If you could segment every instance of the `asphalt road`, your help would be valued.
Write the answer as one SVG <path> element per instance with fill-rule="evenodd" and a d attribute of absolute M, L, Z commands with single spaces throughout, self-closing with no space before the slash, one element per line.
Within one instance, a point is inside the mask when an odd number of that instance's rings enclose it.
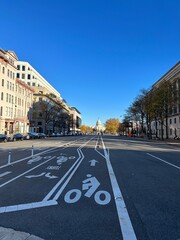
<path fill-rule="evenodd" d="M 180 145 L 169 145 L 159 142 L 114 136 L 90 136 L 73 136 L 30 141 L 0 143 L 0 226 L 14 229 L 32 234 L 47 240 L 118 240 L 180 240 Z"/>

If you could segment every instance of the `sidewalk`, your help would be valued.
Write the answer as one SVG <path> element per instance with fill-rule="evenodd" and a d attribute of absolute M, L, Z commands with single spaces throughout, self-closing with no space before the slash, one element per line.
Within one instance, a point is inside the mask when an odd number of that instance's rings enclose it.
<path fill-rule="evenodd" d="M 17 231 L 14 230 L 9 228 L 0 227 L 0 240 L 43 240 L 43 239 L 33 235 L 31 235 L 28 233 Z"/>

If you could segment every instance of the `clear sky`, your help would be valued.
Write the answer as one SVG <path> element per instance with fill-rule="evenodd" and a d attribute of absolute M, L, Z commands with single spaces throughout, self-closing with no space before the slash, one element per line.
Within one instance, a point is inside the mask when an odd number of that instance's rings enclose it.
<path fill-rule="evenodd" d="M 7 50 L 14 50 L 20 61 L 27 61 L 54 87 L 58 90 L 69 105 L 74 106 L 81 112 L 83 124 L 93 126 L 99 117 L 103 124 L 110 118 L 122 118 L 126 110 L 139 93 L 140 89 L 147 89 L 180 60 L 180 19 L 179 21 L 180 4 L 180 0 L 58 0 L 1 0 L 0 3 L 1 12 L 0 17 L 0 48 Z"/>

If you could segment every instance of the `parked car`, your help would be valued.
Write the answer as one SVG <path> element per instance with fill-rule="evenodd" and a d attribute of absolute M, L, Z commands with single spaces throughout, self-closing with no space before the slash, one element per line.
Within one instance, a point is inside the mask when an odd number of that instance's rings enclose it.
<path fill-rule="evenodd" d="M 20 141 L 24 140 L 24 136 L 20 133 L 17 133 L 13 135 L 12 139 L 13 141 L 22 140 Z"/>
<path fill-rule="evenodd" d="M 7 142 L 8 141 L 8 137 L 4 134 L 0 134 L 0 142 Z"/>
<path fill-rule="evenodd" d="M 30 139 L 38 139 L 39 138 L 37 133 L 33 132 L 31 132 L 27 133 L 27 135 L 25 137 L 25 139 L 29 140 Z"/>
<path fill-rule="evenodd" d="M 42 139 L 40 138 L 46 138 L 46 134 L 42 133 L 38 133 L 38 138 Z"/>

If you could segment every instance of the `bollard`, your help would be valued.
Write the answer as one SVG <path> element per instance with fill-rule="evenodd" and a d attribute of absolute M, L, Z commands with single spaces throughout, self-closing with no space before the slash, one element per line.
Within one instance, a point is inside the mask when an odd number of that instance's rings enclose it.
<path fill-rule="evenodd" d="M 32 144 L 32 151 L 31 156 L 35 155 L 34 154 L 34 146 Z"/>
<path fill-rule="evenodd" d="M 11 160 L 11 152 L 9 152 L 8 159 L 8 166 L 10 164 Z"/>

